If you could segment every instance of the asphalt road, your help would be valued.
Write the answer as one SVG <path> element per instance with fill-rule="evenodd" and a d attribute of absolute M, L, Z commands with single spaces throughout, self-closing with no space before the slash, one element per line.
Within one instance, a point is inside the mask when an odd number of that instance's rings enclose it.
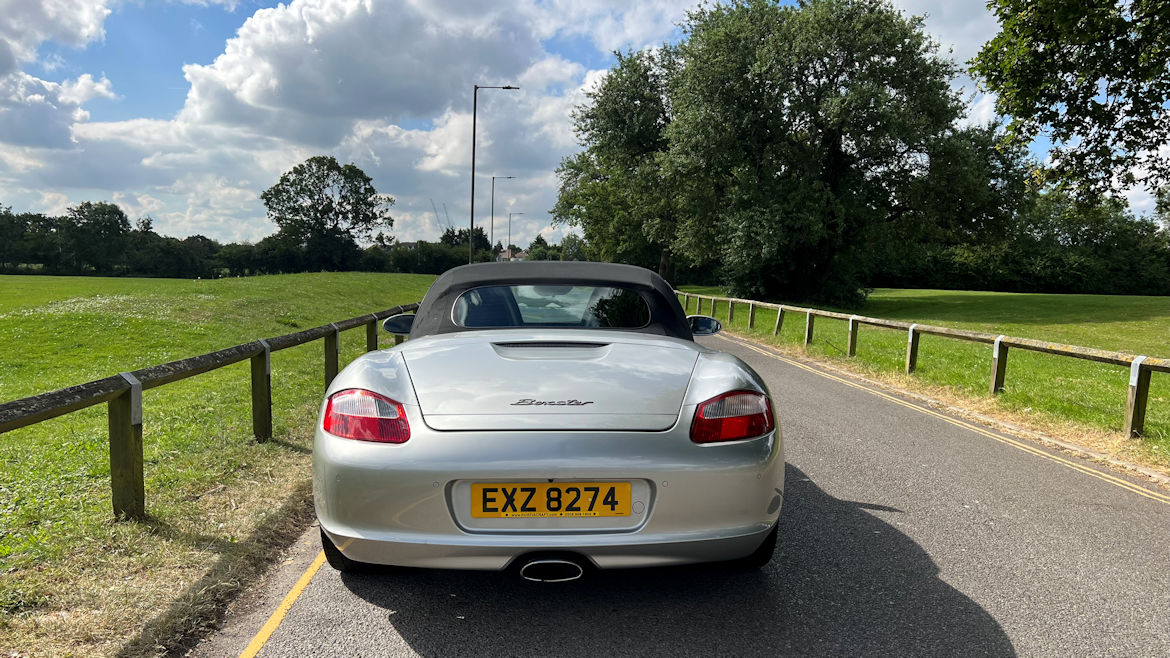
<path fill-rule="evenodd" d="M 371 575 L 341 576 L 326 565 L 318 570 L 260 650 L 260 656 L 652 655 L 1081 656 L 1170 656 L 1170 491 L 975 425 L 754 350 L 733 339 L 715 337 L 702 342 L 744 358 L 764 376 L 776 400 L 788 455 L 786 490 L 777 555 L 765 571 L 747 574 L 709 567 L 607 572 L 569 584 L 535 585 L 500 574 L 397 569 Z M 294 555 L 223 629 L 196 648 L 192 656 L 235 656 L 245 649 L 319 552 L 315 527 L 298 543 Z"/>

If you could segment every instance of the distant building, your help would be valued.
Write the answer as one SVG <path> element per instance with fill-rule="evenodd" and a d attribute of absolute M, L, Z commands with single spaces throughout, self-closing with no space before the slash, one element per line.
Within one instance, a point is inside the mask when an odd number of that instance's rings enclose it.
<path fill-rule="evenodd" d="M 519 261 L 524 260 L 527 256 L 527 251 L 524 250 L 514 251 L 507 249 L 502 250 L 497 258 L 498 261 Z"/>

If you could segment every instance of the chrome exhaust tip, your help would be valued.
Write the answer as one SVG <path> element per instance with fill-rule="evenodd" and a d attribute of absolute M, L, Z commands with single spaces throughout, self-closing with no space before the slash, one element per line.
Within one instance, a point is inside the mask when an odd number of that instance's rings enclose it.
<path fill-rule="evenodd" d="M 534 582 L 553 583 L 574 581 L 581 578 L 584 573 L 584 567 L 579 563 L 573 560 L 556 558 L 530 560 L 518 569 L 520 576 L 526 580 Z"/>

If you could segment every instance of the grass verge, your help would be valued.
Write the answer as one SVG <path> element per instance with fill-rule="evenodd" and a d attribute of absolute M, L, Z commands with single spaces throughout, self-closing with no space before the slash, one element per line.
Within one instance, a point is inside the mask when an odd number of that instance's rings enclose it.
<path fill-rule="evenodd" d="M 890 385 L 920 393 L 960 408 L 986 415 L 1114 457 L 1170 473 L 1170 377 L 1156 372 L 1152 378 L 1145 438 L 1131 441 L 1122 434 L 1129 375 L 1128 368 L 1020 350 L 1009 352 L 1005 390 L 993 399 L 987 394 L 991 360 L 990 346 L 927 335 L 921 336 L 917 371 L 912 375 L 904 374 L 906 332 L 861 325 L 856 357 L 846 357 L 847 322 L 817 317 L 812 345 L 803 345 L 805 316 L 786 313 L 780 335 L 772 336 L 777 311 L 758 308 L 754 330 L 748 328 L 748 307 L 738 305 L 730 329 L 793 354 L 817 359 Z M 1085 295 L 1044 295 L 925 290 L 877 290 L 858 313 L 874 317 L 953 327 L 1156 356 L 1170 356 L 1170 298 Z M 724 297 L 724 291 L 709 287 L 684 287 L 683 291 Z M 718 318 L 726 323 L 725 302 L 717 308 Z"/>
<path fill-rule="evenodd" d="M 293 525 L 299 525 L 307 496 L 312 430 L 323 392 L 323 345 L 320 341 L 273 354 L 274 440 L 258 444 L 251 436 L 249 369 L 246 361 L 144 393 L 144 451 L 147 522 L 119 523 L 111 520 L 105 408 L 96 407 L 2 435 L 0 448 L 0 655 L 157 655 L 215 620 L 216 609 L 262 571 Z M 310 274 L 212 281 L 0 277 L 0 399 L 7 400 L 144 366 L 203 353 L 261 337 L 287 333 L 421 299 L 433 277 L 359 274 Z M 342 364 L 364 351 L 363 329 L 342 333 Z"/>

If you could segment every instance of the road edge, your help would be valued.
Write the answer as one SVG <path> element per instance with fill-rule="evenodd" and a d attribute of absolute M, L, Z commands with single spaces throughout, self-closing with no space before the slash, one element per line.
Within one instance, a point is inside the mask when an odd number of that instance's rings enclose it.
<path fill-rule="evenodd" d="M 306 477 L 274 512 L 231 552 L 220 557 L 204 576 L 175 597 L 169 607 L 145 625 L 139 634 L 124 644 L 115 655 L 124 658 L 134 658 L 164 655 L 180 655 L 193 647 L 216 629 L 225 617 L 229 605 L 256 583 L 263 581 L 281 557 L 303 534 L 316 519 L 312 501 L 312 482 Z"/>

